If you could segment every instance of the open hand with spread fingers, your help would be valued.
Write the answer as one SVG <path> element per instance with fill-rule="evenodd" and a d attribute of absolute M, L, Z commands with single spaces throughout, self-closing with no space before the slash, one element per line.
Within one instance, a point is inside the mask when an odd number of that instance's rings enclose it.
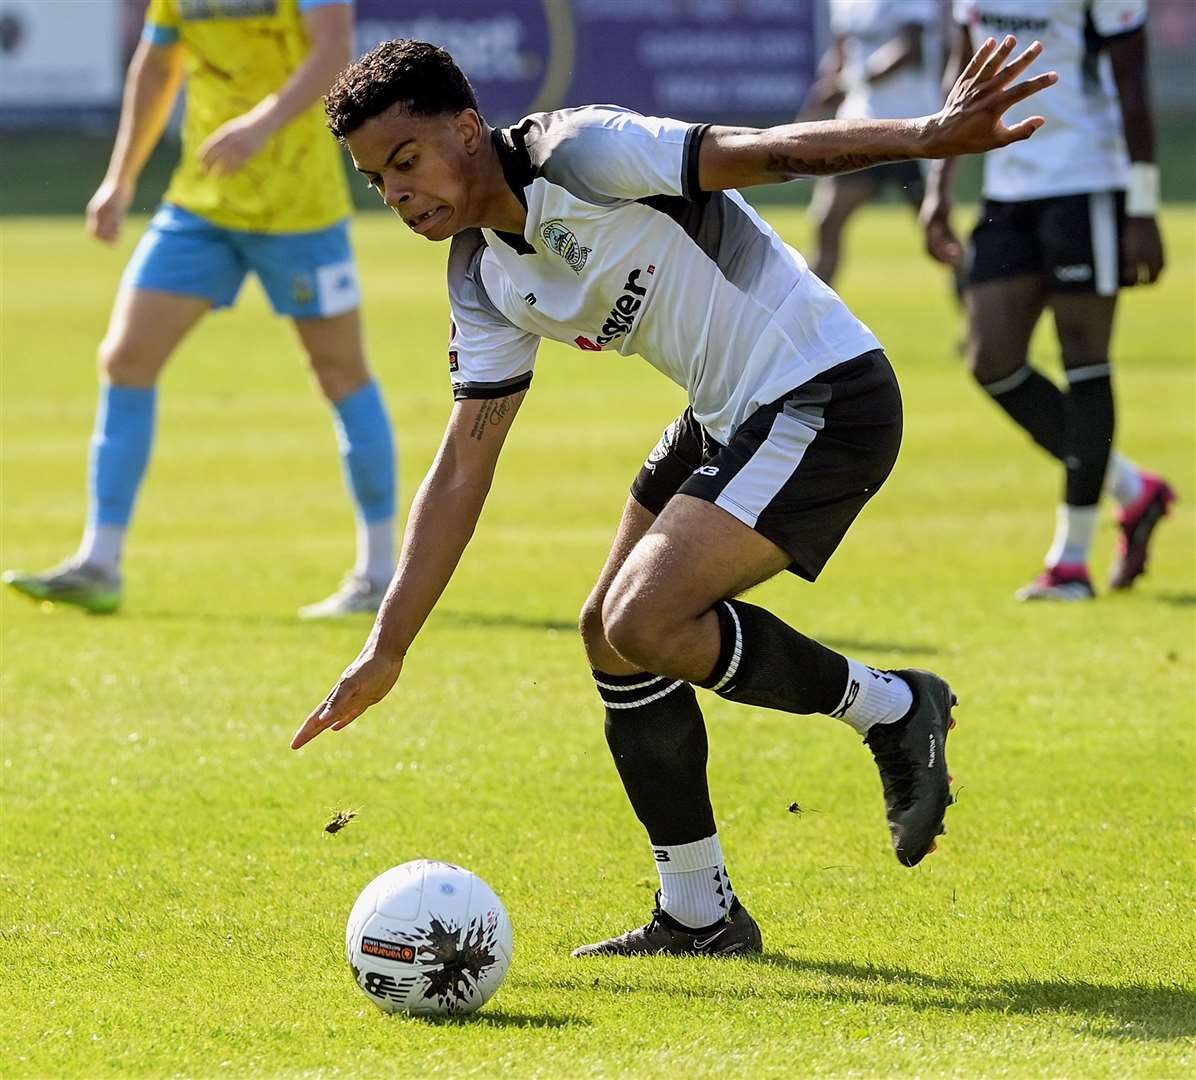
<path fill-rule="evenodd" d="M 1041 116 L 1032 116 L 1010 126 L 1004 123 L 1003 116 L 1012 106 L 1053 85 L 1059 76 L 1052 71 L 1018 82 L 1014 81 L 1042 54 L 1042 44 L 1036 40 L 1015 59 L 1005 63 L 1018 43 L 1010 34 L 999 44 L 991 37 L 983 43 L 952 88 L 941 110 L 927 119 L 926 157 L 939 158 L 987 152 L 1030 137 L 1046 120 Z"/>
<path fill-rule="evenodd" d="M 319 706 L 312 711 L 292 739 L 291 748 L 298 749 L 327 729 L 339 731 L 346 727 L 371 706 L 378 703 L 394 686 L 402 670 L 403 660 L 401 656 L 393 658 L 375 653 L 368 642 L 366 647 L 344 672 L 333 689 Z"/>

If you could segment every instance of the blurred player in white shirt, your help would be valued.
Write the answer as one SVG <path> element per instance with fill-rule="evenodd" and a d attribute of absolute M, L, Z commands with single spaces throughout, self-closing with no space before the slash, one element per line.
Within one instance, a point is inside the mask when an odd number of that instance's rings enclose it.
<path fill-rule="evenodd" d="M 984 209 L 966 254 L 949 227 L 952 163 L 938 162 L 931 168 L 922 216 L 931 255 L 967 271 L 971 370 L 984 391 L 1046 451 L 1065 467 L 1065 491 L 1043 574 L 1018 592 L 1019 599 L 1088 600 L 1095 596 L 1088 567 L 1100 495 L 1105 487 L 1119 505 L 1120 547 L 1109 578 L 1112 589 L 1126 589 L 1145 571 L 1151 534 L 1176 496 L 1166 482 L 1112 451 L 1115 417 L 1109 350 L 1119 286 L 1154 283 L 1164 267 L 1163 249 L 1156 218 L 1159 196 L 1146 50 L 1147 0 L 955 0 L 953 12 L 959 27 L 948 79 L 988 34 L 1034 34 L 1045 46 L 1037 67 L 1058 69 L 1059 83 L 1033 103 L 1047 121 L 1033 146 L 1010 146 L 985 156 Z M 1028 363 L 1028 347 L 1037 321 L 1048 305 L 1054 317 L 1067 383 L 1063 390 Z"/>
<path fill-rule="evenodd" d="M 839 119 L 906 118 L 932 114 L 941 104 L 940 69 L 939 0 L 829 0 L 833 44 L 820 64 L 820 73 L 807 98 L 802 118 L 815 118 L 832 112 Z M 922 165 L 915 161 L 904 161 L 818 179 L 810 212 L 817 229 L 817 250 L 810 266 L 825 283 L 832 284 L 841 259 L 841 236 L 846 223 L 856 210 L 876 197 L 887 184 L 898 188 L 904 201 L 917 211 L 925 191 Z"/>

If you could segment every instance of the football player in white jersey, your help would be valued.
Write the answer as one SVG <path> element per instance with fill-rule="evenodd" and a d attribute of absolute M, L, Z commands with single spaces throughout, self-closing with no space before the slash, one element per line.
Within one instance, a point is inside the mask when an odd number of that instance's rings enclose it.
<path fill-rule="evenodd" d="M 941 100 L 940 82 L 941 60 L 938 0 L 830 0 L 829 7 L 832 44 L 824 58 L 799 120 L 820 118 L 833 112 L 838 118 L 898 118 L 924 116 L 935 111 Z M 896 187 L 906 203 L 918 212 L 925 190 L 922 164 L 913 160 L 879 165 L 866 170 L 819 178 L 809 211 L 816 228 L 817 248 L 810 266 L 823 281 L 831 285 L 840 263 L 842 233 L 852 214 L 877 196 L 887 184 Z"/>
<path fill-rule="evenodd" d="M 1089 600 L 1095 596 L 1088 567 L 1101 492 L 1106 489 L 1119 505 L 1120 541 L 1109 579 L 1113 589 L 1126 589 L 1145 571 L 1152 532 L 1176 496 L 1166 481 L 1112 451 L 1115 417 L 1109 350 L 1119 287 L 1155 282 L 1165 259 L 1157 221 L 1159 186 L 1149 94 L 1145 27 L 1147 0 L 955 0 L 958 35 L 949 73 L 967 61 L 975 44 L 991 33 L 1032 33 L 1044 42 L 1043 58 L 1060 71 L 1060 84 L 1034 104 L 1049 122 L 1033 146 L 1012 146 L 987 155 L 984 164 L 984 206 L 967 254 L 950 229 L 952 162 L 937 162 L 931 171 L 922 217 L 930 253 L 941 261 L 966 268 L 971 370 L 985 393 L 1065 468 L 1064 498 L 1057 511 L 1055 534 L 1041 575 L 1016 593 L 1021 600 Z M 1063 390 L 1029 363 L 1028 348 L 1036 322 L 1049 305 L 1054 317 L 1067 383 Z"/>
<path fill-rule="evenodd" d="M 760 950 L 760 929 L 735 896 L 727 877 L 706 780 L 707 736 L 693 684 L 735 701 L 796 713 L 834 715 L 865 738 L 881 774 L 892 841 L 900 862 L 912 866 L 933 850 L 950 798 L 944 746 L 955 698 L 946 682 L 929 672 L 877 670 L 823 646 L 738 595 L 786 569 L 813 580 L 895 463 L 901 432 L 901 398 L 890 366 L 874 337 L 733 189 L 901 160 L 981 151 L 1032 136 L 1040 119 L 1004 126 L 1004 110 L 1054 82 L 1054 74 L 1016 81 L 1040 50 L 1036 43 L 1010 63 L 1015 40 L 983 45 L 938 114 L 915 120 L 833 121 L 760 130 L 689 124 L 598 106 L 531 115 L 512 128 L 493 130 L 481 118 L 472 89 L 446 52 L 419 41 L 386 42 L 344 71 L 326 99 L 331 127 L 384 200 L 416 234 L 452 242 L 447 268 L 453 322 L 449 359 L 455 403 L 440 451 L 414 500 L 396 574 L 365 647 L 291 740 L 297 749 L 326 729 L 341 730 L 394 687 L 409 647 L 455 570 L 484 504 L 503 443 L 532 380 L 537 344 L 544 336 L 590 349 L 637 353 L 687 390 L 691 406 L 669 427 L 636 479 L 608 559 L 581 616 L 582 638 L 605 712 L 607 742 L 632 806 L 646 829 L 661 880 L 658 909 L 647 925 L 578 953 L 734 953 Z"/>

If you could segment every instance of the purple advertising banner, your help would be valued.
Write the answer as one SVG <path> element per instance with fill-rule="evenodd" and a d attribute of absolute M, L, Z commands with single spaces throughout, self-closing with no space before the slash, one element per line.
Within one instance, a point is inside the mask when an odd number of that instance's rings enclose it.
<path fill-rule="evenodd" d="M 816 67 L 815 0 L 457 0 L 450 4 L 419 0 L 357 0 L 359 52 L 400 36 L 429 41 L 448 49 L 469 77 L 490 122 L 506 124 L 529 112 L 588 103 L 615 103 L 645 113 L 679 118 L 767 123 L 790 119 L 797 111 Z"/>

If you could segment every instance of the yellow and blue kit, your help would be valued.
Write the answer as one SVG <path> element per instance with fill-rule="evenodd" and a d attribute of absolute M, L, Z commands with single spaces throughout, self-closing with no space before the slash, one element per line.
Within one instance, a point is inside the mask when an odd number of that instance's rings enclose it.
<path fill-rule="evenodd" d="M 351 4 L 353 0 L 151 0 L 142 39 L 156 46 L 182 45 L 186 51 L 187 94 L 181 157 L 163 202 L 125 271 L 125 285 L 205 297 L 217 308 L 232 304 L 248 271 L 256 271 L 277 313 L 301 317 L 329 317 L 357 307 L 360 294 L 348 235 L 349 198 L 340 151 L 326 127 L 322 107 L 318 101 L 273 135 L 262 150 L 231 175 L 212 175 L 204 170 L 198 159 L 201 146 L 223 124 L 250 111 L 263 99 L 284 86 L 312 49 L 302 18 L 308 10 L 330 4 Z"/>

